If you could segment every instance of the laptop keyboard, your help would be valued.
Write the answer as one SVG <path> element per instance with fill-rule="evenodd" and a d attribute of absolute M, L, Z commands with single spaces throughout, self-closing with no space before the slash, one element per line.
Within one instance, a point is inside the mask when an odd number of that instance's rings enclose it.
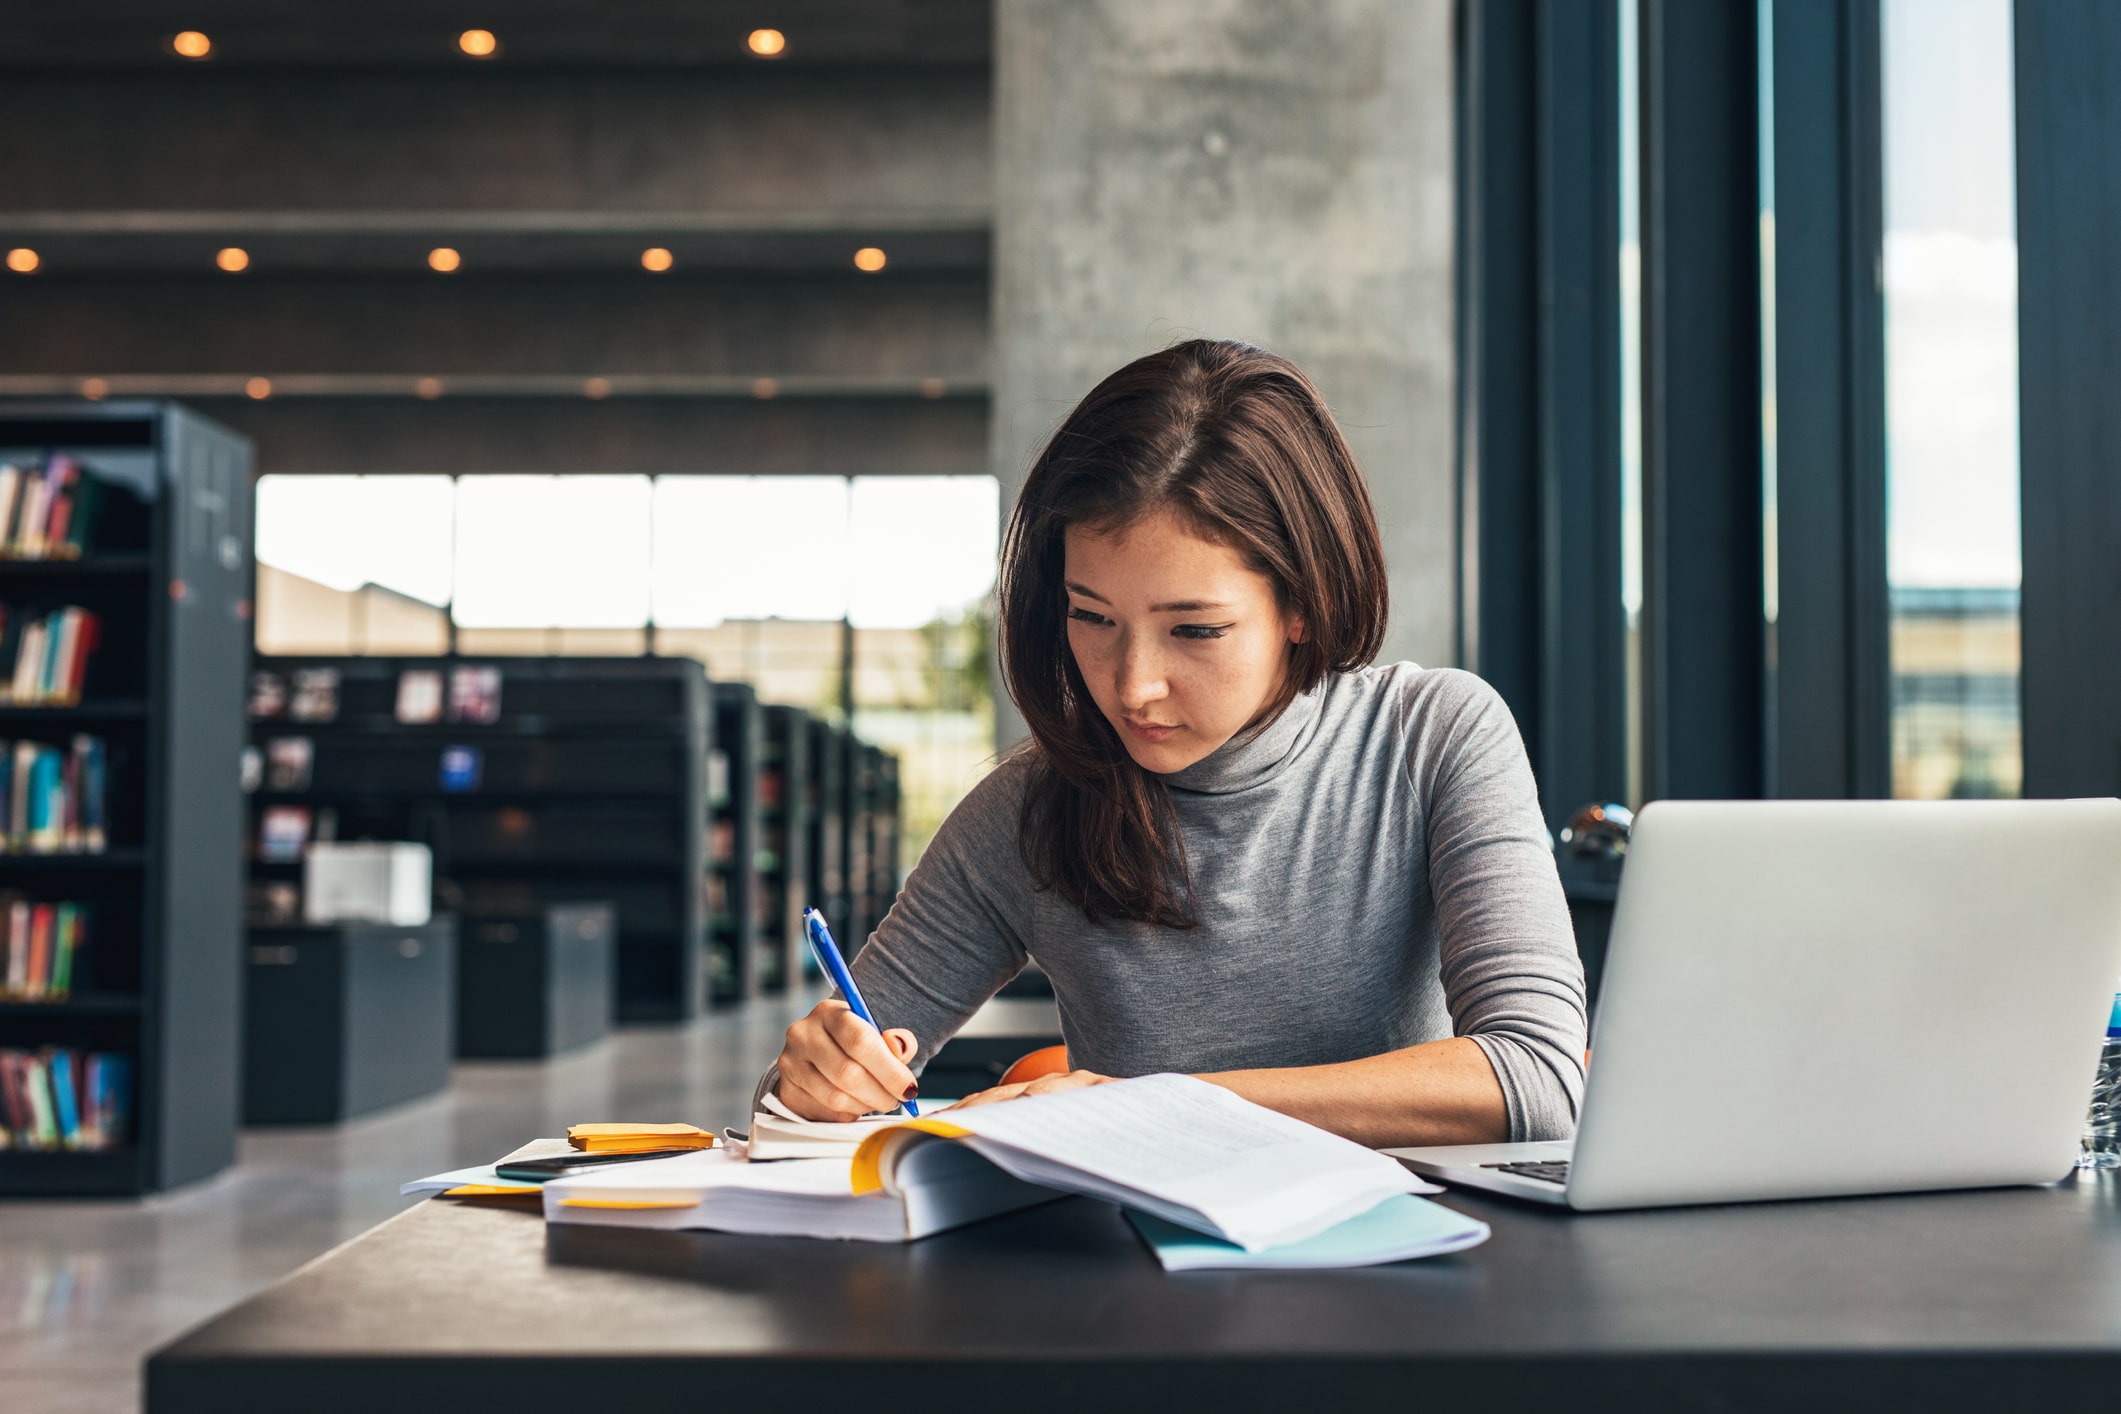
<path fill-rule="evenodd" d="M 1481 1167 L 1560 1186 L 1566 1184 L 1570 1165 L 1569 1160 L 1544 1160 L 1492 1163 L 1480 1165 Z"/>

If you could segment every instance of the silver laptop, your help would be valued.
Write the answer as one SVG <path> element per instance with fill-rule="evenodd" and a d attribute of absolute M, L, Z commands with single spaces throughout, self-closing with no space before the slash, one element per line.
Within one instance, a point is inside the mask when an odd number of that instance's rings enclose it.
<path fill-rule="evenodd" d="M 2054 1182 L 2073 1166 L 2121 961 L 2121 800 L 2018 802 L 1656 802 L 1638 814 L 1615 914 L 1578 1133 L 1574 1142 L 1387 1149 L 1425 1177 L 1584 1210 Z"/>

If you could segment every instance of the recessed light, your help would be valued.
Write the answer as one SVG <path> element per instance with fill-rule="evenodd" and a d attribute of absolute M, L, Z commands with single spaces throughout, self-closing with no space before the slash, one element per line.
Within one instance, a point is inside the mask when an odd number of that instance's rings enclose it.
<path fill-rule="evenodd" d="M 875 247 L 865 247 L 858 250 L 852 259 L 857 269 L 867 273 L 874 273 L 883 270 L 887 262 L 886 254 L 882 249 Z"/>
<path fill-rule="evenodd" d="M 11 271 L 21 274 L 33 273 L 39 268 L 41 261 L 37 252 L 29 248 L 14 248 L 7 251 L 6 262 L 7 266 Z"/>
<path fill-rule="evenodd" d="M 456 249 L 445 247 L 439 247 L 431 250 L 428 255 L 428 263 L 433 270 L 443 273 L 455 272 L 460 266 L 462 258 Z"/>
<path fill-rule="evenodd" d="M 199 31 L 187 30 L 174 35 L 171 40 L 171 49 L 181 57 L 195 60 L 207 57 L 211 53 L 212 43 L 208 36 Z"/>
<path fill-rule="evenodd" d="M 241 272 L 247 268 L 250 262 L 250 258 L 244 249 L 236 247 L 228 247 L 220 250 L 216 256 L 216 264 L 221 270 L 231 273 Z"/>
<path fill-rule="evenodd" d="M 780 56 L 786 48 L 786 39 L 784 34 L 777 29 L 763 28 L 750 32 L 747 41 L 748 47 L 752 53 L 761 57 L 772 58 Z"/>
<path fill-rule="evenodd" d="M 437 398 L 443 393 L 443 384 L 440 379 L 433 377 L 422 377 L 415 381 L 414 389 L 416 396 L 424 400 L 432 400 Z"/>
<path fill-rule="evenodd" d="M 643 251 L 640 261 L 645 270 L 656 273 L 668 272 L 673 266 L 674 260 L 672 252 L 665 248 L 653 247 Z"/>
<path fill-rule="evenodd" d="M 592 400 L 600 400 L 608 396 L 611 390 L 610 381 L 606 378 L 600 376 L 589 378 L 583 383 L 583 395 Z"/>
<path fill-rule="evenodd" d="M 97 377 L 91 377 L 83 380 L 81 387 L 81 393 L 84 398 L 94 401 L 103 399 L 110 392 L 107 380 Z"/>
<path fill-rule="evenodd" d="M 497 40 L 492 32 L 482 29 L 468 29 L 460 34 L 457 41 L 460 51 L 468 56 L 476 58 L 489 58 L 497 51 Z"/>
<path fill-rule="evenodd" d="M 754 397 L 761 400 L 770 400 L 778 396 L 779 388 L 777 380 L 769 377 L 760 377 L 753 380 L 751 390 Z"/>
<path fill-rule="evenodd" d="M 251 378 L 246 382 L 244 391 L 248 397 L 254 400 L 264 400 L 271 396 L 273 389 L 269 379 L 260 376 Z"/>

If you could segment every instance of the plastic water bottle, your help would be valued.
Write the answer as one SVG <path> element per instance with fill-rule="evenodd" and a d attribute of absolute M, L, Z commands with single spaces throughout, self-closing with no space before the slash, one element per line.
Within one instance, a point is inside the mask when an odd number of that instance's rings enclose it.
<path fill-rule="evenodd" d="M 2106 1032 L 2077 1166 L 2088 1170 L 2121 1168 L 2121 994 L 2117 994 Z"/>

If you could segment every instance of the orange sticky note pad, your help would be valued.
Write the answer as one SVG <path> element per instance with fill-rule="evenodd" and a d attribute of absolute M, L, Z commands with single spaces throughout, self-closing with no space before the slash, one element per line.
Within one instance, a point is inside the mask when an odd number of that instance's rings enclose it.
<path fill-rule="evenodd" d="M 569 1145 L 578 1150 L 597 1152 L 650 1151 L 660 1149 L 703 1149 L 713 1146 L 714 1136 L 709 1132 L 691 1124 L 597 1123 L 570 1126 L 568 1133 Z"/>

